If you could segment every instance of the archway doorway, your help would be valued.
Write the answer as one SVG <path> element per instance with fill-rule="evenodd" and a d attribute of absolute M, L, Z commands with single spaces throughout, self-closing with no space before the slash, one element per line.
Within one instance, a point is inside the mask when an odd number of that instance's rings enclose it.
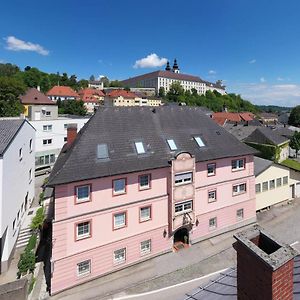
<path fill-rule="evenodd" d="M 189 243 L 189 233 L 187 229 L 187 228 L 184 227 L 179 229 L 174 233 L 174 244 L 178 243 L 182 243 L 188 245 Z"/>

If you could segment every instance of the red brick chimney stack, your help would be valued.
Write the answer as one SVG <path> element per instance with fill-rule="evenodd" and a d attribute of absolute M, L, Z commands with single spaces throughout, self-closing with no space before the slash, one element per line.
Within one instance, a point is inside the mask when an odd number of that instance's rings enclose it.
<path fill-rule="evenodd" d="M 77 135 L 77 124 L 75 123 L 71 123 L 73 124 L 68 124 L 67 129 L 67 144 L 70 145 L 73 143 Z"/>
<path fill-rule="evenodd" d="M 277 241 L 259 226 L 256 226 L 234 235 L 236 241 L 233 246 L 237 253 L 237 286 L 238 300 L 293 300 L 293 280 L 294 258 L 298 253 L 291 247 Z"/>

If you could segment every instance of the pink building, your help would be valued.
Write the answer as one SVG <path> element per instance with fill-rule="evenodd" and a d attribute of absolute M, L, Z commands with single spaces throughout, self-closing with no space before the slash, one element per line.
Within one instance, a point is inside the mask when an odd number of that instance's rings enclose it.
<path fill-rule="evenodd" d="M 236 228 L 255 222 L 255 183 L 253 159 L 254 150 L 240 142 L 203 113 L 198 108 L 190 107 L 165 106 L 154 109 L 147 107 L 112 107 L 100 108 L 79 133 L 72 126 L 68 131 L 68 142 L 63 149 L 50 176 L 49 185 L 55 188 L 55 202 L 54 206 L 51 293 L 53 294 L 100 276 L 113 272 L 163 253 L 191 246 L 197 242 Z"/>

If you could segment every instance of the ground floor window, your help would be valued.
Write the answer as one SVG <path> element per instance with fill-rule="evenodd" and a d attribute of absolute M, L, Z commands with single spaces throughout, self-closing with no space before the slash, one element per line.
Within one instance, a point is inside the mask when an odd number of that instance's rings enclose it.
<path fill-rule="evenodd" d="M 215 217 L 210 219 L 209 220 L 209 229 L 215 229 L 217 226 L 217 218 Z"/>
<path fill-rule="evenodd" d="M 237 219 L 238 221 L 243 219 L 244 217 L 244 210 L 242 209 L 238 209 L 236 213 Z"/>
<path fill-rule="evenodd" d="M 122 249 L 115 250 L 114 253 L 114 263 L 117 264 L 122 263 L 126 261 L 126 248 L 120 248 Z"/>
<path fill-rule="evenodd" d="M 90 260 L 86 260 L 86 261 L 81 262 L 77 264 L 77 272 L 78 276 L 82 276 L 85 275 L 90 274 L 91 268 L 91 262 Z"/>
<path fill-rule="evenodd" d="M 151 241 L 150 239 L 148 240 L 142 241 L 140 244 L 140 249 L 141 255 L 149 254 L 151 251 Z"/>

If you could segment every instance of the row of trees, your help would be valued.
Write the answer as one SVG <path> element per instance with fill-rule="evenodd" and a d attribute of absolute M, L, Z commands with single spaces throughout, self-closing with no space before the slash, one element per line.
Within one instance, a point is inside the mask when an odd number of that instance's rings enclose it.
<path fill-rule="evenodd" d="M 293 126 L 300 127 L 300 105 L 299 105 L 295 107 L 294 107 L 291 112 L 289 117 L 288 124 Z"/>

